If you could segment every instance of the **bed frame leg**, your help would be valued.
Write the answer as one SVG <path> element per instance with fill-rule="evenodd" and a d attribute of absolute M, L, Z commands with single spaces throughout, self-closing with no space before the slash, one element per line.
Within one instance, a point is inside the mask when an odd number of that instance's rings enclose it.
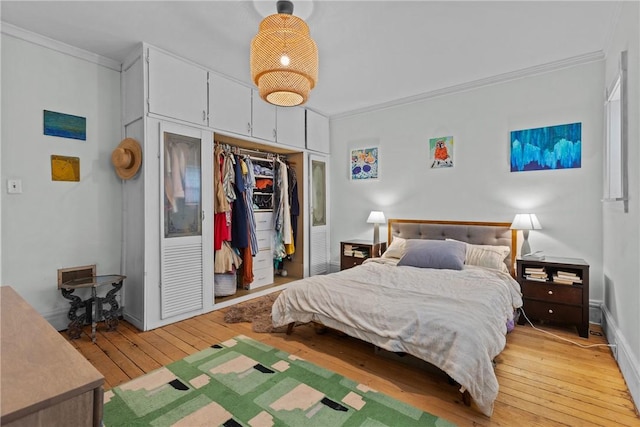
<path fill-rule="evenodd" d="M 294 325 L 295 327 L 295 322 L 292 322 L 288 324 L 286 332 L 286 335 L 291 335 L 293 331 Z"/>
<path fill-rule="evenodd" d="M 468 390 L 465 390 L 462 394 L 462 399 L 465 406 L 470 407 L 471 405 L 471 398 L 470 394 Z"/>

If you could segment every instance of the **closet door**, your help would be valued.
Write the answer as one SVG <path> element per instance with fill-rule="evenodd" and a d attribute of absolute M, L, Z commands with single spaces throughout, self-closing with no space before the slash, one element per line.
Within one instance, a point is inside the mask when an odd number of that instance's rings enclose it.
<path fill-rule="evenodd" d="M 327 173 L 328 169 L 327 158 L 322 156 L 313 155 L 309 154 L 309 195 L 311 207 L 310 211 L 309 256 L 309 273 L 311 276 L 321 274 L 325 274 L 329 273 L 329 245 L 328 188 Z"/>
<path fill-rule="evenodd" d="M 212 158 L 211 149 L 212 144 L 210 133 L 188 127 L 162 123 L 160 132 L 161 190 L 162 197 L 161 208 L 160 229 L 161 309 L 161 318 L 165 319 L 185 313 L 200 312 L 205 308 L 205 301 L 212 301 L 212 262 L 211 245 L 212 229 L 204 219 L 214 217 L 204 212 L 212 212 L 210 207 L 212 203 L 211 175 L 212 167 L 207 166 Z"/>

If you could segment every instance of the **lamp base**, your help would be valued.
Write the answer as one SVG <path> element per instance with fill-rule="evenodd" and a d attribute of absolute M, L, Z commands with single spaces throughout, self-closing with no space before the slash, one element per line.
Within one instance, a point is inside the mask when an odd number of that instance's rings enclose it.
<path fill-rule="evenodd" d="M 521 257 L 531 253 L 531 249 L 528 241 L 529 231 L 530 230 L 523 230 L 523 243 L 522 243 L 520 255 Z"/>
<path fill-rule="evenodd" d="M 379 226 L 376 222 L 374 225 L 373 243 L 375 244 L 379 243 Z"/>

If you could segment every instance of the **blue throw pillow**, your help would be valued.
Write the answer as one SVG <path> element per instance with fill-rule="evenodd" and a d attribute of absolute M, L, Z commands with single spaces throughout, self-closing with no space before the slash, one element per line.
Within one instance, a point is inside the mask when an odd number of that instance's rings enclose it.
<path fill-rule="evenodd" d="M 405 253 L 399 261 L 397 265 L 401 266 L 403 265 L 424 268 L 462 270 L 464 265 L 466 250 L 466 246 L 463 242 L 439 240 L 427 240 L 411 239 L 406 241 Z"/>

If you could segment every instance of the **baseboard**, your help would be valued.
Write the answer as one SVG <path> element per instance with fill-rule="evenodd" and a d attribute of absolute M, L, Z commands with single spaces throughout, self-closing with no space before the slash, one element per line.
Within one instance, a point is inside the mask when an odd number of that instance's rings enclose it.
<path fill-rule="evenodd" d="M 613 353 L 636 407 L 640 409 L 640 362 L 636 359 L 634 359 L 633 354 L 626 339 L 620 330 L 615 320 L 604 304 L 601 308 L 603 316 L 603 321 L 602 326 L 608 342 L 617 346 L 613 349 Z"/>
<path fill-rule="evenodd" d="M 68 309 L 61 308 L 61 309 L 41 314 L 43 318 L 49 322 L 57 331 L 60 331 L 68 329 L 69 320 L 68 317 Z"/>

